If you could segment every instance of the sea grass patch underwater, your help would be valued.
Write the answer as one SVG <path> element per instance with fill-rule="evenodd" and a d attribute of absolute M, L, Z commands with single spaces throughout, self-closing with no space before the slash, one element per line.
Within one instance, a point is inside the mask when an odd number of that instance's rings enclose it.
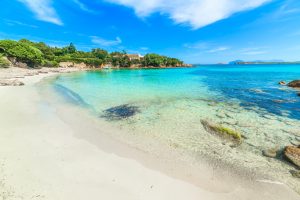
<path fill-rule="evenodd" d="M 221 138 L 228 139 L 237 143 L 241 143 L 242 141 L 242 136 L 239 132 L 234 130 L 227 127 L 225 127 L 219 124 L 216 124 L 210 121 L 206 120 L 201 120 L 201 123 L 208 132 L 215 134 L 221 137 Z"/>
<path fill-rule="evenodd" d="M 122 105 L 110 108 L 105 110 L 103 115 L 100 116 L 108 120 L 118 120 L 127 119 L 135 115 L 140 112 L 140 109 L 136 106 L 125 104 L 126 105 Z"/>

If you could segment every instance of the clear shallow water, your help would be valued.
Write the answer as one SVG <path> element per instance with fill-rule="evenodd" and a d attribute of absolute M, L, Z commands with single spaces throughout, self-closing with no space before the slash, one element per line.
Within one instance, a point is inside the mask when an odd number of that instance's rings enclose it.
<path fill-rule="evenodd" d="M 212 66 L 200 66 L 196 68 L 125 70 L 82 72 L 58 76 L 54 81 L 53 86 L 58 93 L 66 97 L 70 102 L 90 109 L 97 119 L 108 121 L 111 125 L 125 129 L 131 136 L 144 139 L 151 138 L 166 144 L 172 148 L 179 148 L 196 154 L 208 156 L 227 163 L 258 171 L 280 179 L 300 191 L 300 185 L 298 180 L 292 178 L 288 171 L 294 168 L 278 159 L 270 159 L 262 156 L 262 150 L 272 148 L 277 146 L 282 148 L 296 142 L 300 134 L 300 100 L 296 91 L 277 84 L 280 80 L 289 81 L 300 78 L 300 65 L 245 65 L 241 66 L 215 65 Z M 234 148 L 217 137 L 206 132 L 199 121 L 208 119 L 214 122 L 241 132 L 245 139 L 241 145 Z M 132 116 L 116 118 L 109 116 L 111 110 L 114 115 L 117 108 L 117 114 L 127 114 Z"/>

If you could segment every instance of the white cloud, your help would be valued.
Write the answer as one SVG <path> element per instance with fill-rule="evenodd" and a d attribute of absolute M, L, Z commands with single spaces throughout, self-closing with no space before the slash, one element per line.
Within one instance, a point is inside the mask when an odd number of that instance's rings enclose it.
<path fill-rule="evenodd" d="M 122 43 L 122 40 L 118 37 L 117 36 L 115 40 L 108 40 L 95 36 L 91 36 L 92 42 L 95 44 L 105 47 L 116 46 Z"/>
<path fill-rule="evenodd" d="M 74 3 L 78 5 L 80 9 L 87 12 L 94 13 L 94 11 L 90 9 L 84 4 L 79 0 L 73 0 Z"/>
<path fill-rule="evenodd" d="M 59 25 L 63 25 L 62 21 L 60 19 L 55 10 L 52 6 L 52 0 L 18 0 L 21 2 L 25 4 L 36 16 L 39 20 L 48 22 L 53 23 Z"/>
<path fill-rule="evenodd" d="M 206 52 L 210 53 L 214 53 L 229 50 L 227 49 L 231 49 L 228 47 L 219 47 L 212 49 Z"/>
<path fill-rule="evenodd" d="M 163 14 L 167 14 L 171 19 L 180 24 L 188 24 L 195 29 L 211 24 L 215 22 L 229 17 L 233 14 L 238 12 L 247 10 L 252 9 L 258 7 L 267 2 L 272 0 L 172 0 L 174 1 L 166 0 L 106 0 L 106 1 L 122 5 L 133 8 L 136 14 L 140 17 L 144 17 L 148 16 L 153 13 L 158 12 Z"/>

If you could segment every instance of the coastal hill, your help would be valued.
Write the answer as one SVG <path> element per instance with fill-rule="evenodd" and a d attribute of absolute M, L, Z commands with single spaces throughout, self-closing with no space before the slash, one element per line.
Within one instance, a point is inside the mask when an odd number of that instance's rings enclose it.
<path fill-rule="evenodd" d="M 103 49 L 95 48 L 88 52 L 77 50 L 73 43 L 65 47 L 60 48 L 58 47 L 52 47 L 42 42 L 33 42 L 26 39 L 22 39 L 18 41 L 10 40 L 0 40 L 0 67 L 7 67 L 10 65 L 21 67 L 29 67 L 33 68 L 38 67 L 72 67 L 101 68 L 105 67 L 124 68 L 159 68 L 176 67 L 189 66 L 178 59 L 151 53 L 144 56 L 137 54 L 128 54 L 124 51 L 118 52 L 109 52 Z"/>
<path fill-rule="evenodd" d="M 236 61 L 232 61 L 227 64 L 236 65 L 247 65 L 256 64 L 260 64 L 264 65 L 263 64 L 267 65 L 274 64 L 300 64 L 300 61 L 291 62 L 287 62 L 283 60 L 262 60 L 248 61 L 238 60 L 234 60 Z"/>

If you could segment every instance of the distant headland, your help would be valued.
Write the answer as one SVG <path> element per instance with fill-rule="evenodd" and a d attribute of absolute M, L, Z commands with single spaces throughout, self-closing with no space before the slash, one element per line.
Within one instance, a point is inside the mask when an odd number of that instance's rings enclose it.
<path fill-rule="evenodd" d="M 52 47 L 42 42 L 34 42 L 26 39 L 22 39 L 18 41 L 10 40 L 0 40 L 0 67 L 7 67 L 11 65 L 14 66 L 26 68 L 49 67 L 68 67 L 91 68 L 161 68 L 184 67 L 189 67 L 191 66 L 178 59 L 165 56 L 153 53 L 150 53 L 143 56 L 139 54 L 129 54 L 125 51 L 117 52 L 109 52 L 100 48 L 95 48 L 90 51 L 81 51 L 76 49 L 75 45 L 71 43 L 67 46 L 61 48 L 59 47 Z"/>
<path fill-rule="evenodd" d="M 300 64 L 300 61 L 289 62 L 281 60 L 270 60 L 266 61 L 264 60 L 248 61 L 238 60 L 234 60 L 236 61 L 232 61 L 227 64 L 236 65 L 251 65 L 255 64 L 260 65 L 265 65 L 282 64 Z"/>

